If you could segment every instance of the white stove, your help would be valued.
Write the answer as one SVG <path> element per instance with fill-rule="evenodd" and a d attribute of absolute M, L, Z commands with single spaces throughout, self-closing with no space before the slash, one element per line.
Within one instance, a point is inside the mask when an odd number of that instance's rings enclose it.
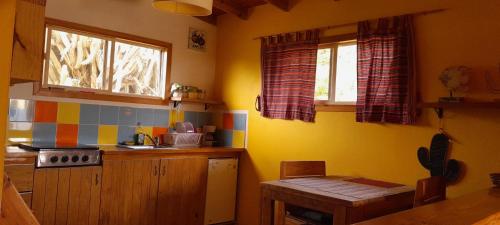
<path fill-rule="evenodd" d="M 59 146 L 52 144 L 46 144 L 32 143 L 30 144 L 23 144 L 19 145 L 19 147 L 26 150 L 35 151 L 39 152 L 37 159 L 36 166 L 37 168 L 58 167 L 91 166 L 94 165 L 101 165 L 101 152 L 97 146 L 80 145 L 72 146 Z"/>

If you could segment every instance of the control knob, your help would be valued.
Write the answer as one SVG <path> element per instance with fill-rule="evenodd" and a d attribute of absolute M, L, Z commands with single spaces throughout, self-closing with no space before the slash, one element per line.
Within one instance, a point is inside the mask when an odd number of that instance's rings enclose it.
<path fill-rule="evenodd" d="M 50 157 L 50 162 L 55 163 L 59 162 L 58 161 L 58 157 L 57 156 L 54 156 Z"/>

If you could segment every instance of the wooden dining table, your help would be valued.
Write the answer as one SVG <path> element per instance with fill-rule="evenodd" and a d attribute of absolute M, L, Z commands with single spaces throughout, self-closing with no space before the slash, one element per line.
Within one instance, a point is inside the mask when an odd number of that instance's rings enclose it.
<path fill-rule="evenodd" d="M 326 213 L 333 214 L 335 225 L 340 225 L 351 224 L 376 217 L 412 208 L 414 195 L 415 191 L 413 187 L 381 181 L 363 178 L 344 177 L 336 176 L 328 176 L 324 177 L 300 178 L 293 179 L 269 181 L 261 183 L 261 216 L 260 225 L 273 225 L 275 214 L 274 209 L 276 200 L 286 203 Z"/>
<path fill-rule="evenodd" d="M 359 223 L 356 225 L 385 225 L 390 224 L 419 225 L 423 224 L 432 225 L 452 225 L 493 224 L 500 224 L 500 217 L 497 218 L 496 222 L 484 223 L 478 222 L 496 213 L 500 213 L 500 188 L 492 188 L 468 194 L 455 198 L 424 206 L 374 219 Z"/>

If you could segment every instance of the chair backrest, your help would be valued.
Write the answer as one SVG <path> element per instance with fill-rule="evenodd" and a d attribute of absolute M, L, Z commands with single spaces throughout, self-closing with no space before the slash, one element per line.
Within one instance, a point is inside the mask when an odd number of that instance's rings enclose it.
<path fill-rule="evenodd" d="M 414 207 L 420 206 L 445 200 L 446 198 L 446 181 L 444 177 L 440 176 L 434 176 L 429 178 L 418 180 L 415 194 L 414 203 Z"/>
<path fill-rule="evenodd" d="M 280 179 L 288 179 L 306 177 L 318 177 L 326 175 L 326 165 L 325 161 L 282 161 L 280 171 Z"/>

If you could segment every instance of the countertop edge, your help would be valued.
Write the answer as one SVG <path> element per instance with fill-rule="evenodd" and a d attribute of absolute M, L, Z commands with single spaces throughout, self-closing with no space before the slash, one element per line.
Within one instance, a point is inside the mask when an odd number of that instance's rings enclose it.
<path fill-rule="evenodd" d="M 244 148 L 218 147 L 198 147 L 186 148 L 171 150 L 135 150 L 122 148 L 114 146 L 100 146 L 102 153 L 102 157 L 109 156 L 118 156 L 122 155 L 125 156 L 148 155 L 181 155 L 202 154 L 209 155 L 232 154 L 238 154 L 247 150 Z M 39 152 L 25 150 L 20 148 L 16 146 L 6 146 L 5 154 L 5 158 L 33 158 L 37 156 Z"/>

